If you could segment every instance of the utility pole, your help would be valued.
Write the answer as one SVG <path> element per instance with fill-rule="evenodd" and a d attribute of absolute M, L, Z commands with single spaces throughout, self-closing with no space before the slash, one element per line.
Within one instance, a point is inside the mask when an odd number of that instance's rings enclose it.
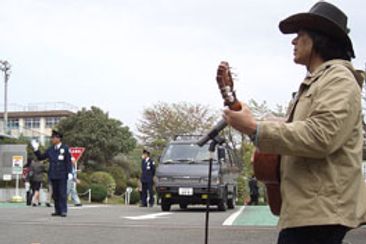
<path fill-rule="evenodd" d="M 4 130 L 4 134 L 8 134 L 8 110 L 7 112 L 8 106 L 7 107 L 8 100 L 8 82 L 10 74 L 10 70 L 11 66 L 8 61 L 4 60 L 0 60 L 0 70 L 4 72 L 4 125 L 3 123 Z"/>

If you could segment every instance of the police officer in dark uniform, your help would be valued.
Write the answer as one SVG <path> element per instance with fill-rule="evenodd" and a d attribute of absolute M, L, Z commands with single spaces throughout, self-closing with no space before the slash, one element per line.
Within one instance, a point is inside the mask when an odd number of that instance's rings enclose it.
<path fill-rule="evenodd" d="M 51 216 L 56 216 L 67 217 L 67 182 L 68 178 L 72 179 L 72 170 L 71 155 L 68 146 L 62 143 L 62 139 L 63 135 L 57 131 L 53 130 L 52 133 L 51 140 L 52 146 L 48 148 L 46 152 L 43 155 L 39 150 L 39 145 L 37 141 L 32 141 L 32 145 L 36 156 L 39 160 L 49 160 L 49 179 L 52 185 L 54 204 L 55 202 L 55 211 Z"/>
<path fill-rule="evenodd" d="M 141 201 L 142 207 L 147 207 L 147 196 L 149 193 L 149 206 L 153 208 L 154 202 L 153 181 L 153 180 L 155 173 L 155 163 L 150 157 L 150 152 L 146 150 L 143 150 L 142 161 L 142 165 L 141 163 L 142 169 L 141 181 L 142 185 L 142 197 Z"/>

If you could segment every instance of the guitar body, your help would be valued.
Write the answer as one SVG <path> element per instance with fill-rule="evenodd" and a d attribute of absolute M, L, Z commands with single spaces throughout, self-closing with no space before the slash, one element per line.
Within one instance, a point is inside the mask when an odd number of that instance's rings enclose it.
<path fill-rule="evenodd" d="M 267 191 L 268 202 L 272 213 L 275 215 L 279 216 L 281 209 L 282 202 L 280 188 L 280 155 L 273 154 L 263 153 L 256 151 L 254 155 L 253 165 L 254 173 L 257 179 L 265 184 Z"/>

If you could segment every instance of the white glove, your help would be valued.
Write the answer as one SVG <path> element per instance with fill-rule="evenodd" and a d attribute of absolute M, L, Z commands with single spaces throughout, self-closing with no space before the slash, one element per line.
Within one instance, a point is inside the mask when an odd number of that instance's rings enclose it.
<path fill-rule="evenodd" d="M 38 151 L 39 147 L 39 143 L 35 140 L 32 140 L 31 142 L 31 146 L 32 146 L 34 151 Z"/>
<path fill-rule="evenodd" d="M 68 180 L 73 180 L 73 174 L 72 173 L 68 173 Z"/>

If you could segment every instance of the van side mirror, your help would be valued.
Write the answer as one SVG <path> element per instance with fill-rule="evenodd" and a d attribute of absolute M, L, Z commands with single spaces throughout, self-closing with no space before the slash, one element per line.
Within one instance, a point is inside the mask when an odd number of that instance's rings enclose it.
<path fill-rule="evenodd" d="M 221 162 L 225 160 L 226 156 L 225 148 L 219 147 L 218 150 L 218 156 L 219 162 Z"/>

